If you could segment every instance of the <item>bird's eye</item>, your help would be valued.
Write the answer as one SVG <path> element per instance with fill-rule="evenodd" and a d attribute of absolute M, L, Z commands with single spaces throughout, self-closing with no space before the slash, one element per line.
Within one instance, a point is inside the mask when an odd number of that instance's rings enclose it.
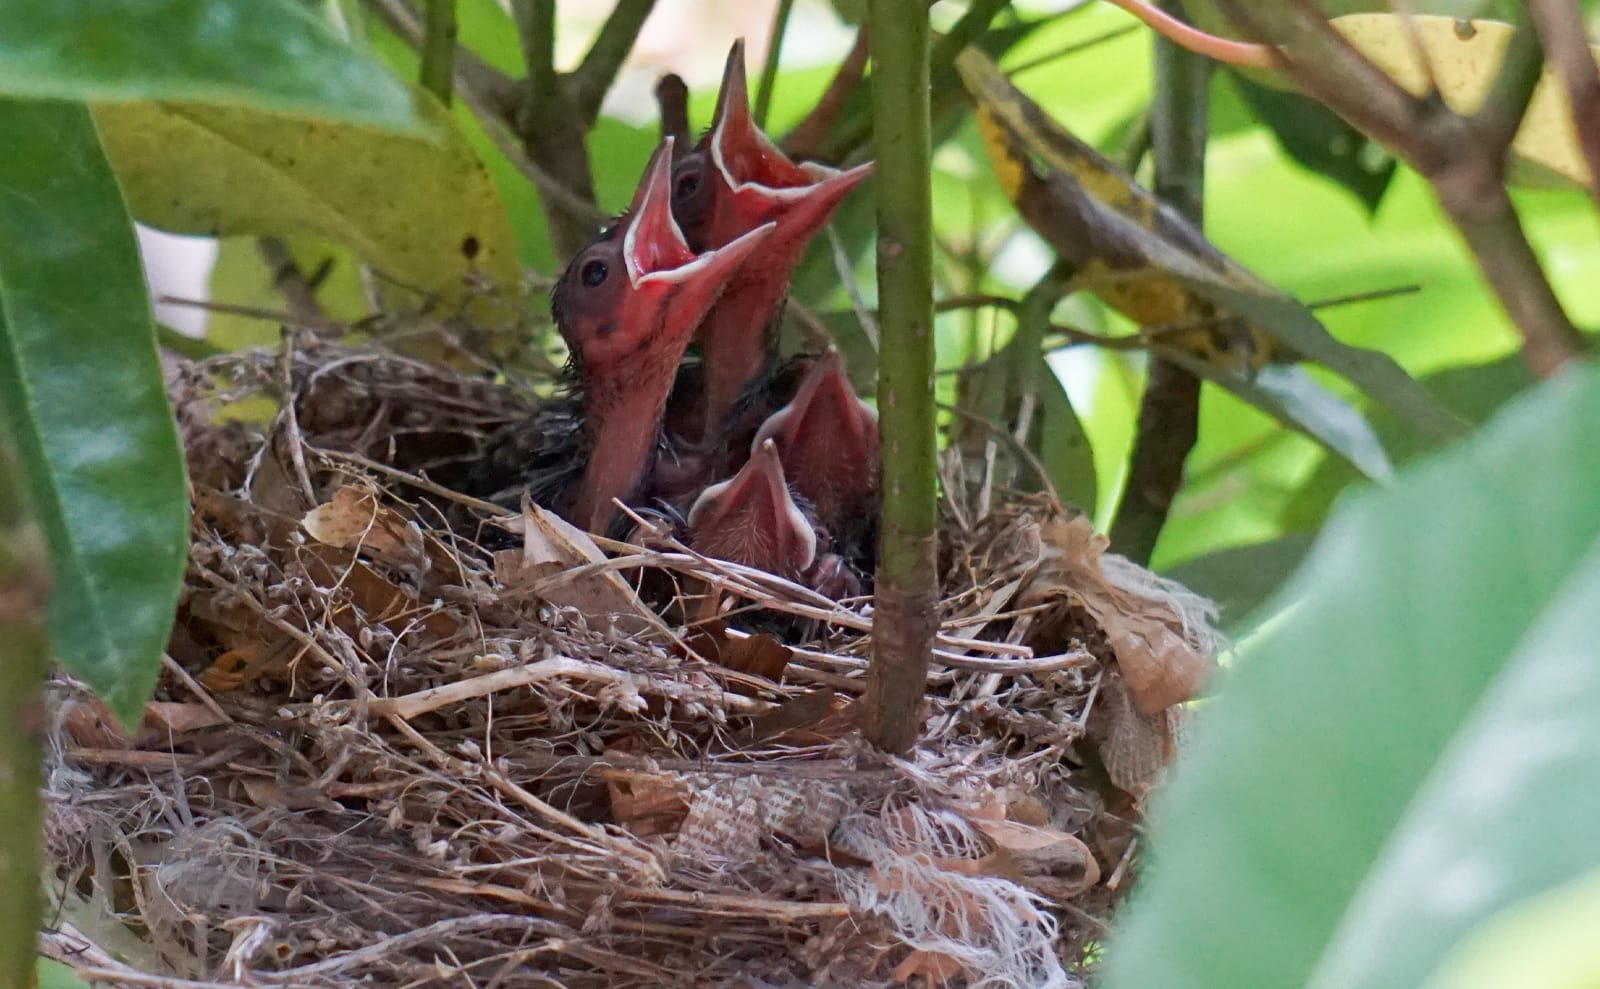
<path fill-rule="evenodd" d="M 585 287 L 594 288 L 604 283 L 609 273 L 609 269 L 605 261 L 595 260 L 590 260 L 583 265 L 580 271 L 580 280 Z"/>
<path fill-rule="evenodd" d="M 698 169 L 686 169 L 679 174 L 675 181 L 674 197 L 679 200 L 683 200 L 689 198 L 698 190 L 701 179 Z"/>

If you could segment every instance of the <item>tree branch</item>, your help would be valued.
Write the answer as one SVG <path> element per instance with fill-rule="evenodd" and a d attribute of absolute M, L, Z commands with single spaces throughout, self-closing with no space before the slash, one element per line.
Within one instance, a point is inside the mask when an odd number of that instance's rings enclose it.
<path fill-rule="evenodd" d="M 421 48 L 420 85 L 434 95 L 446 106 L 450 105 L 452 97 L 452 84 L 457 41 L 456 0 L 427 0 L 424 36 Z"/>
<path fill-rule="evenodd" d="M 1581 12 L 1577 4 L 1568 0 L 1527 0 L 1526 7 L 1543 45 L 1547 60 L 1555 66 L 1566 84 L 1569 104 L 1576 132 L 1590 172 L 1589 190 L 1600 204 L 1600 74 L 1587 38 Z"/>
<path fill-rule="evenodd" d="M 925 0 L 870 0 L 871 47 L 875 81 L 872 91 L 875 155 L 880 171 L 896 180 L 877 184 L 878 262 L 881 340 L 878 390 L 882 444 L 882 511 L 872 653 L 862 702 L 866 740 L 890 753 L 907 751 L 920 735 L 928 661 L 937 624 L 936 544 L 937 498 L 932 291 L 931 130 L 929 25 Z"/>
<path fill-rule="evenodd" d="M 660 134 L 662 139 L 674 137 L 673 156 L 675 163 L 690 151 L 692 133 L 687 109 L 688 93 L 687 86 L 682 78 L 674 73 L 668 73 L 659 79 L 655 91 L 658 107 Z"/>
<path fill-rule="evenodd" d="M 655 0 L 619 0 L 580 64 L 567 78 L 573 102 L 586 124 L 592 125 L 597 119 L 602 102 L 631 51 L 644 24 L 652 12 Z"/>
<path fill-rule="evenodd" d="M 582 221 L 591 230 L 598 228 L 607 218 L 592 201 L 579 196 L 527 155 L 513 131 L 513 125 L 521 99 L 518 84 L 475 58 L 468 49 L 460 48 L 455 59 L 454 90 L 472 111 L 501 152 L 535 187 L 549 208 L 559 207 Z M 421 47 L 424 32 L 420 18 L 404 0 L 366 0 L 367 4 L 388 27 L 414 47 Z"/>
<path fill-rule="evenodd" d="M 1259 39 L 1276 45 L 1281 67 L 1301 87 L 1417 169 L 1434 186 L 1438 201 L 1474 254 L 1485 279 L 1522 337 L 1524 358 L 1535 373 L 1545 377 L 1590 349 L 1558 301 L 1528 240 L 1504 184 L 1506 153 L 1538 78 L 1540 55 L 1526 28 L 1518 32 L 1481 111 L 1464 118 L 1437 99 L 1416 98 L 1349 44 L 1308 0 L 1218 0 L 1233 22 Z"/>
<path fill-rule="evenodd" d="M 458 91 L 469 88 L 475 91 L 486 106 L 494 107 L 492 117 L 509 116 L 517 100 L 516 82 L 479 59 L 469 50 L 456 45 L 452 61 L 454 88 Z M 366 5 L 390 29 L 420 53 L 426 45 L 426 28 L 423 20 L 406 0 L 366 0 Z"/>
<path fill-rule="evenodd" d="M 1183 484 L 1184 464 L 1197 439 L 1201 385 L 1199 378 L 1181 367 L 1151 355 L 1124 494 L 1110 534 L 1112 548 L 1137 563 L 1148 564 L 1175 497 Z M 1155 40 L 1155 86 L 1149 129 L 1155 164 L 1154 182 L 1156 197 L 1176 207 L 1199 231 L 1203 223 L 1204 158 L 1208 134 L 1208 90 L 1210 63 L 1159 35 Z"/>
<path fill-rule="evenodd" d="M 554 67 L 555 0 L 513 0 L 513 14 L 517 24 L 527 73 L 522 101 L 513 125 L 528 158 L 587 204 L 595 201 L 593 181 L 585 143 L 585 124 Z M 588 217 L 557 202 L 545 201 L 550 240 L 559 267 L 592 239 L 597 229 Z"/>

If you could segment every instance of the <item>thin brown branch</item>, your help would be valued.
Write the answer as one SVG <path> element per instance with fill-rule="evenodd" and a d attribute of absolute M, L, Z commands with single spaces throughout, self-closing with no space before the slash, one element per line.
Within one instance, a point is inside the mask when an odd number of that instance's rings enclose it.
<path fill-rule="evenodd" d="M 582 116 L 554 67 L 555 0 L 514 0 L 512 7 L 522 45 L 526 74 L 520 108 L 512 122 L 528 159 L 580 199 L 591 204 L 595 201 L 593 181 L 585 140 L 586 130 Z M 559 266 L 593 238 L 596 228 L 584 211 L 575 211 L 557 202 L 545 203 L 549 236 Z"/>
<path fill-rule="evenodd" d="M 579 66 L 568 77 L 567 82 L 573 103 L 585 122 L 592 125 L 597 118 L 601 104 L 631 51 L 644 24 L 652 12 L 655 0 L 618 0 Z"/>
<path fill-rule="evenodd" d="M 815 106 L 782 140 L 782 149 L 791 157 L 797 159 L 813 158 L 819 155 L 828 135 L 832 130 L 850 95 L 861 83 L 867 65 L 869 50 L 869 36 L 867 28 L 863 27 L 857 33 L 856 41 Z"/>
<path fill-rule="evenodd" d="M 660 121 L 660 134 L 663 139 L 670 137 L 674 138 L 673 155 L 675 162 L 690 151 L 692 133 L 688 115 L 688 91 L 684 80 L 676 74 L 668 73 L 660 78 L 655 89 Z"/>
<path fill-rule="evenodd" d="M 1522 337 L 1524 358 L 1537 375 L 1547 376 L 1590 349 L 1561 306 L 1522 227 L 1504 183 L 1507 152 L 1539 77 L 1541 55 L 1528 30 L 1520 30 L 1508 47 L 1503 65 L 1480 112 L 1470 117 L 1456 113 L 1438 99 L 1413 96 L 1346 41 L 1308 0 L 1219 0 L 1224 12 L 1254 38 L 1275 44 L 1281 68 L 1305 90 L 1417 169 L 1433 185 L 1440 204 L 1471 249 L 1484 277 Z"/>
<path fill-rule="evenodd" d="M 286 243 L 277 237 L 259 237 L 257 241 L 257 250 L 270 272 L 273 286 L 283 298 L 289 311 L 301 325 L 313 327 L 327 324 L 328 319 L 316 296 L 315 289 L 304 273 L 300 270 Z"/>
<path fill-rule="evenodd" d="M 1577 3 L 1570 0 L 1527 0 L 1526 7 L 1543 45 L 1547 60 L 1556 68 L 1566 85 L 1570 110 L 1580 146 L 1589 168 L 1589 190 L 1600 204 L 1600 74 L 1587 38 L 1581 11 Z"/>
<path fill-rule="evenodd" d="M 1126 487 L 1110 533 L 1112 547 L 1123 556 L 1142 564 L 1148 563 L 1183 480 L 1185 463 L 1198 438 L 1201 381 L 1184 368 L 1152 355 L 1140 408 Z M 1155 40 L 1155 92 L 1150 119 L 1155 168 L 1154 180 L 1156 196 L 1175 207 L 1198 229 L 1202 228 L 1205 149 L 1208 135 L 1208 61 L 1162 37 Z M 1176 9 L 1175 0 L 1164 5 Z"/>
<path fill-rule="evenodd" d="M 576 193 L 540 164 L 530 158 L 512 129 L 521 100 L 517 83 L 473 57 L 468 49 L 460 47 L 454 65 L 454 88 L 457 95 L 468 105 L 502 153 L 536 188 L 548 207 L 560 209 L 571 215 L 584 218 L 584 223 L 593 231 L 607 219 L 590 197 L 586 199 Z M 419 17 L 405 0 L 366 0 L 368 5 L 386 25 L 414 47 L 421 46 L 424 32 Z"/>

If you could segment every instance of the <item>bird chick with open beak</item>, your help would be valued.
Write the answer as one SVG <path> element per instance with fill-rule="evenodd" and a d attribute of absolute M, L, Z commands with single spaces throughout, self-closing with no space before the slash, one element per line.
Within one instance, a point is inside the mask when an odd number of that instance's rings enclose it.
<path fill-rule="evenodd" d="M 791 161 L 757 126 L 750 111 L 744 63 L 743 41 L 734 44 L 727 61 L 711 130 L 673 169 L 673 210 L 691 246 L 698 250 L 715 249 L 770 221 L 777 226 L 754 260 L 735 274 L 696 334 L 703 370 L 703 389 L 690 424 L 696 440 L 715 436 L 747 385 L 761 373 L 773 351 L 776 323 L 792 277 L 811 238 L 821 230 L 844 197 L 871 174 L 871 163 L 847 170 Z"/>
<path fill-rule="evenodd" d="M 644 491 L 660 445 L 662 413 L 680 362 L 699 323 L 738 270 L 777 228 L 770 221 L 712 249 L 693 251 L 670 212 L 672 138 L 666 138 L 652 156 L 628 211 L 571 260 L 552 291 L 551 311 L 570 352 L 571 394 L 547 403 L 488 449 L 482 476 L 502 478 L 508 461 L 516 457 L 517 487 L 493 495 L 502 502 L 526 489 L 533 499 L 592 532 L 606 532 L 618 515 L 613 499 L 629 500 Z"/>
<path fill-rule="evenodd" d="M 819 531 L 814 518 L 793 495 L 776 445 L 769 439 L 756 445 L 748 460 L 731 479 L 708 487 L 696 500 L 689 513 L 687 525 L 689 546 L 708 556 L 759 569 L 802 584 L 835 599 L 860 595 L 863 585 L 847 562 L 831 550 L 827 535 Z"/>
<path fill-rule="evenodd" d="M 880 439 L 876 411 L 858 396 L 846 375 L 839 351 L 831 348 L 813 361 L 806 371 L 791 401 L 767 419 L 757 432 L 752 448 L 772 442 L 789 470 L 795 490 L 810 505 L 814 515 L 847 555 L 859 560 L 870 558 L 878 508 L 880 468 Z"/>
<path fill-rule="evenodd" d="M 776 446 L 769 442 L 757 446 L 744 466 L 732 478 L 706 488 L 695 501 L 688 515 L 688 542 L 694 549 L 708 556 L 797 580 L 815 561 L 817 550 L 816 530 L 792 496 Z"/>

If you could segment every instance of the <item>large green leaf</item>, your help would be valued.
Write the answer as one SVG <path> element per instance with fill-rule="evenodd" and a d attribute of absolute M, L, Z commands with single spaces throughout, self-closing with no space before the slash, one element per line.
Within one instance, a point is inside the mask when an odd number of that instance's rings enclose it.
<path fill-rule="evenodd" d="M 66 668 L 98 691 L 123 720 L 134 722 L 155 680 L 174 613 L 186 552 L 187 491 L 175 425 L 168 408 L 139 257 L 117 184 L 99 146 L 89 113 L 80 103 L 0 101 L 0 132 L 10 137 L 0 160 L 0 404 L 26 474 L 32 505 L 48 536 L 56 584 L 50 612 L 53 651 Z"/>
<path fill-rule="evenodd" d="M 1594 868 L 1578 879 L 1551 892 L 1542 894 L 1490 920 L 1481 930 L 1461 945 L 1427 983 L 1424 989 L 1500 989 L 1507 986 L 1526 985 L 1549 989 L 1591 989 L 1600 983 L 1600 941 L 1593 936 L 1600 927 L 1600 868 Z"/>
<path fill-rule="evenodd" d="M 1152 868 L 1110 949 L 1104 983 L 1107 987 L 1416 986 L 1470 925 L 1600 859 L 1600 669 L 1592 661 L 1600 632 L 1600 442 L 1600 373 L 1584 366 L 1515 404 L 1482 434 L 1412 470 L 1391 488 L 1368 492 L 1338 510 L 1302 571 L 1279 598 L 1287 606 L 1236 667 L 1223 695 L 1205 708 L 1156 813 Z"/>
<path fill-rule="evenodd" d="M 357 55 L 304 4 L 288 0 L 157 0 L 0 0 L 0 92 L 20 96 L 98 101 L 180 100 L 245 105 L 412 132 L 419 128 L 410 92 L 375 61 Z"/>
<path fill-rule="evenodd" d="M 166 231 L 194 234 L 269 234 L 287 237 L 313 235 L 345 243 L 400 286 L 457 301 L 468 293 L 468 273 L 477 273 L 502 286 L 515 285 L 518 273 L 516 249 L 504 211 L 488 173 L 435 100 L 418 90 L 417 107 L 439 136 L 429 139 L 241 107 L 169 103 L 102 104 L 95 107 L 95 119 L 135 218 Z"/>

